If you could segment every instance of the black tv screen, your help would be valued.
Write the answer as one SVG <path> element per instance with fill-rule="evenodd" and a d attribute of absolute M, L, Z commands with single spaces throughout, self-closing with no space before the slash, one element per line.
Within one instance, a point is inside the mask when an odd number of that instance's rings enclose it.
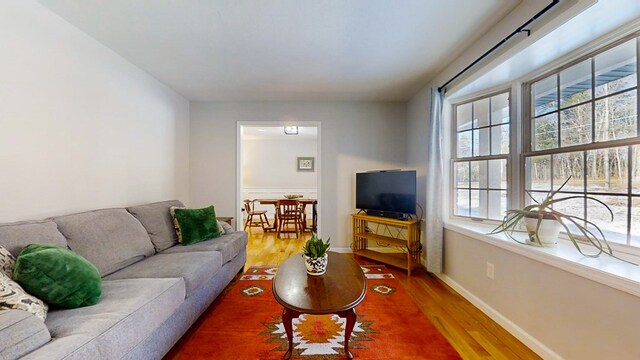
<path fill-rule="evenodd" d="M 379 216 L 387 216 L 383 213 L 407 214 L 416 214 L 416 171 L 395 171 L 387 171 L 356 173 L 356 208 L 371 212 Z"/>

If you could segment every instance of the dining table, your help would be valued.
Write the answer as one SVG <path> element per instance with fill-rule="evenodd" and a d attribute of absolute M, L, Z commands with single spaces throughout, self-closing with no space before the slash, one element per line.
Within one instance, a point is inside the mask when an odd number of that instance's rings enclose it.
<path fill-rule="evenodd" d="M 317 199 L 309 198 L 297 198 L 298 202 L 302 204 L 302 208 L 303 214 L 305 210 L 307 205 L 311 205 L 313 207 L 312 214 L 312 224 L 310 228 L 304 221 L 303 226 L 303 231 L 310 231 L 314 233 L 317 232 Z M 278 200 L 285 200 L 283 199 L 268 198 L 266 199 L 255 199 L 254 201 L 262 205 L 273 205 L 275 210 L 273 225 L 269 228 L 265 231 L 277 231 L 278 226 L 277 209 L 277 204 Z"/>

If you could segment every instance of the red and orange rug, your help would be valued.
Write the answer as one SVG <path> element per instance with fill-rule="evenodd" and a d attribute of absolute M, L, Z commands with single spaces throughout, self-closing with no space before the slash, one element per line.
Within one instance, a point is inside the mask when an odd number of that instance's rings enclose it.
<path fill-rule="evenodd" d="M 241 278 L 187 340 L 180 352 L 180 359 L 282 359 L 288 345 L 280 314 L 283 309 L 274 299 L 271 289 L 271 280 L 277 271 L 277 267 L 251 267 Z M 363 269 L 367 277 L 367 293 L 365 299 L 356 309 L 358 316 L 350 342 L 350 349 L 356 359 L 460 359 L 458 354 L 421 311 L 385 266 L 364 265 Z M 335 315 L 303 315 L 298 319 L 294 319 L 294 350 L 292 359 L 346 359 L 343 349 L 345 320 Z"/>

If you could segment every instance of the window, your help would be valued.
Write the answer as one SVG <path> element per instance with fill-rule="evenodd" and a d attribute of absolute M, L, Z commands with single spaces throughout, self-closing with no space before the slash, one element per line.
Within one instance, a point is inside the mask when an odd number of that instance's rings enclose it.
<path fill-rule="evenodd" d="M 638 116 L 638 75 L 637 68 L 638 38 L 625 39 L 611 46 L 572 63 L 525 85 L 525 104 L 530 104 L 525 111 L 524 191 L 530 195 L 524 201 L 529 204 L 543 197 L 551 190 L 556 190 L 566 179 L 571 178 L 559 196 L 586 195 L 596 198 L 609 206 L 614 214 L 613 222 L 605 207 L 595 202 L 578 198 L 573 201 L 561 203 L 561 210 L 573 215 L 584 217 L 601 228 L 610 242 L 640 247 L 640 142 Z"/>
<path fill-rule="evenodd" d="M 507 208 L 507 171 L 510 143 L 510 92 L 503 92 L 464 103 L 454 105 L 455 123 L 455 131 L 454 142 L 455 155 L 453 159 L 453 214 L 457 216 L 498 220 L 503 218 Z"/>

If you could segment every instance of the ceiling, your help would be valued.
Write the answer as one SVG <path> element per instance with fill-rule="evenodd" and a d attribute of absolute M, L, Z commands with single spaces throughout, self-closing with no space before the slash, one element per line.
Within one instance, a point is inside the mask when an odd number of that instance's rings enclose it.
<path fill-rule="evenodd" d="M 317 141 L 318 127 L 311 126 L 307 127 L 298 127 L 299 132 L 298 135 L 286 135 L 284 132 L 284 126 L 252 126 L 242 125 L 242 138 L 245 140 L 276 140 L 280 141 L 295 140 L 300 140 Z"/>
<path fill-rule="evenodd" d="M 519 4 L 521 0 L 406 0 L 400 1 L 374 0 L 122 0 L 38 0 L 41 4 L 190 100 L 196 101 L 281 100 L 377 100 L 406 101 L 458 55 Z"/>

